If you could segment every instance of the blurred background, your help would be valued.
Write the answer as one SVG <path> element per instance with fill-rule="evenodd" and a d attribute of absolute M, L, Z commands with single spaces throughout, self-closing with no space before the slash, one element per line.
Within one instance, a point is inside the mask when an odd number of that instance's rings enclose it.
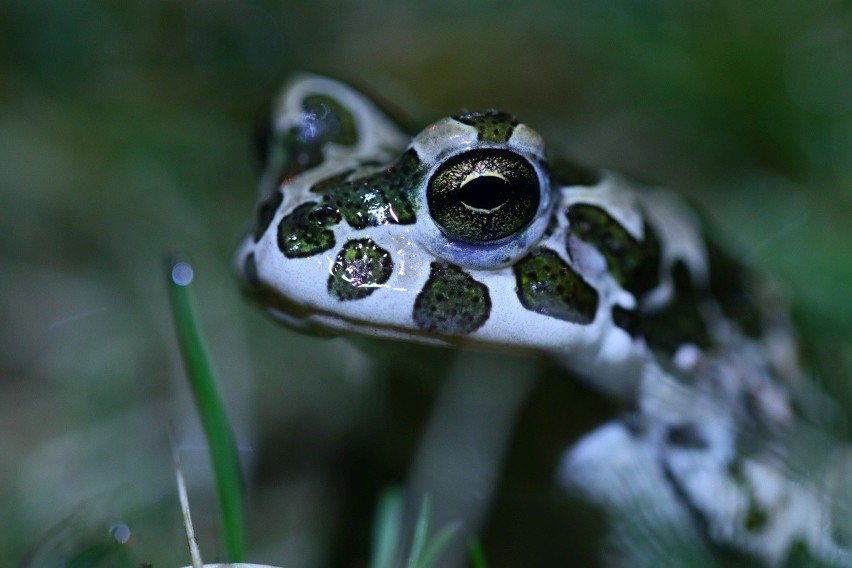
<path fill-rule="evenodd" d="M 98 552 L 118 537 L 135 562 L 167 567 L 188 564 L 171 467 L 168 433 L 173 426 L 186 466 L 204 559 L 220 558 L 222 549 L 205 453 L 171 327 L 163 259 L 171 252 L 189 253 L 195 262 L 198 308 L 234 422 L 247 472 L 250 560 L 294 567 L 367 565 L 371 519 L 381 489 L 407 480 L 447 378 L 462 369 L 483 396 L 508 392 L 507 400 L 476 412 L 504 421 L 509 447 L 488 462 L 499 494 L 480 533 L 490 565 L 539 565 L 578 550 L 551 479 L 560 451 L 591 423 L 602 401 L 577 406 L 584 393 L 547 364 L 531 358 L 500 358 L 495 365 L 540 380 L 516 384 L 493 380 L 494 368 L 440 349 L 304 337 L 278 326 L 242 298 L 231 272 L 231 253 L 252 214 L 257 167 L 252 144 L 255 125 L 283 77 L 303 69 L 347 79 L 398 107 L 418 126 L 464 109 L 495 107 L 512 112 L 546 136 L 552 151 L 676 187 L 702 206 L 740 257 L 782 282 L 794 308 L 813 375 L 848 411 L 852 399 L 852 5 L 841 0 L 676 1 L 584 0 L 361 2 L 241 0 L 160 1 L 4 0 L 0 6 L 0 565 L 113 565 L 114 557 Z M 847 437 L 851 428 L 841 412 L 833 427 Z"/>

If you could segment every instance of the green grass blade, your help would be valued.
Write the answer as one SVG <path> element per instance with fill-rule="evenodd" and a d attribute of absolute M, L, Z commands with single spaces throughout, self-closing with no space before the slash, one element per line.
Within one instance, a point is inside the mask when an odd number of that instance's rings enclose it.
<path fill-rule="evenodd" d="M 416 568 L 430 568 L 436 564 L 439 557 L 443 552 L 450 540 L 456 533 L 460 526 L 460 523 L 455 523 L 446 526 L 439 531 L 428 543 L 423 550 L 421 557 L 417 559 Z"/>
<path fill-rule="evenodd" d="M 190 287 L 193 277 L 193 268 L 188 262 L 173 259 L 168 264 L 169 295 L 177 336 L 188 378 L 208 441 L 213 469 L 215 474 L 228 558 L 232 562 L 242 562 L 244 555 L 244 526 L 243 487 L 236 445 L 217 387 L 215 375 L 195 316 L 194 303 Z"/>
<path fill-rule="evenodd" d="M 485 558 L 483 549 L 479 540 L 474 538 L 468 542 L 468 552 L 472 568 L 487 568 L 487 564 Z"/>
<path fill-rule="evenodd" d="M 373 529 L 373 544 L 370 568 L 394 568 L 394 563 L 396 559 L 400 538 L 402 522 L 403 500 L 401 492 L 397 489 L 388 489 L 383 492 L 380 498 Z"/>
<path fill-rule="evenodd" d="M 431 504 L 428 495 L 424 495 L 417 521 L 411 546 L 410 552 L 406 566 L 408 568 L 416 568 L 426 542 L 428 534 L 429 521 Z"/>

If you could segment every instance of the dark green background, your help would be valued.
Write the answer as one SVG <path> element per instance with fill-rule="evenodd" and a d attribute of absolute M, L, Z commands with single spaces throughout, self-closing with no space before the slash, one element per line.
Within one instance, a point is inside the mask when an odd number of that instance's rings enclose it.
<path fill-rule="evenodd" d="M 494 107 L 512 112 L 544 134 L 553 150 L 679 188 L 704 208 L 744 259 L 778 278 L 793 301 L 818 377 L 848 406 L 852 364 L 852 4 L 829 0 L 687 1 L 579 1 L 284 2 L 232 0 L 126 2 L 54 0 L 4 0 L 0 13 L 0 564 L 18 563 L 27 549 L 60 556 L 100 542 L 113 522 L 128 523 L 135 561 L 170 567 L 188 563 L 173 486 L 166 433 L 173 422 L 182 442 L 197 444 L 166 302 L 162 260 L 169 251 L 189 252 L 197 265 L 199 308 L 244 446 L 250 481 L 251 559 L 291 566 L 340 565 L 346 530 L 368 531 L 370 510 L 351 506 L 351 476 L 335 475 L 368 447 L 381 472 L 362 480 L 363 500 L 371 502 L 383 483 L 404 481 L 406 459 L 451 353 L 391 345 L 380 371 L 348 343 L 301 337 L 273 324 L 242 299 L 230 273 L 231 252 L 252 211 L 257 171 L 251 145 L 253 126 L 281 79 L 298 70 L 320 71 L 353 81 L 403 109 L 418 125 L 461 110 Z M 212 494 L 204 482 L 204 453 L 188 450 L 201 543 L 212 559 L 217 549 Z M 376 447 L 374 432 L 391 420 L 399 447 Z M 416 356 L 437 363 L 410 365 Z"/>

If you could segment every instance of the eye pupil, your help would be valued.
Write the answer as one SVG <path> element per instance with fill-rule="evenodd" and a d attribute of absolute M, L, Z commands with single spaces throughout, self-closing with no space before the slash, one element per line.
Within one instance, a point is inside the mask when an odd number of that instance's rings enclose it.
<path fill-rule="evenodd" d="M 502 206 L 510 199 L 512 192 L 512 184 L 504 178 L 496 175 L 482 175 L 467 182 L 458 190 L 458 198 L 460 202 L 470 209 L 486 212 L 495 210 Z"/>

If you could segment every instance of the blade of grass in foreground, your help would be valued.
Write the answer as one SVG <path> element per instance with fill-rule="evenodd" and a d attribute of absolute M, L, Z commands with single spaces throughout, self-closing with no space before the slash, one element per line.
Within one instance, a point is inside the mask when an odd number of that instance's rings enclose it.
<path fill-rule="evenodd" d="M 403 510 L 402 493 L 397 489 L 389 489 L 384 491 L 380 497 L 378 509 L 374 522 L 373 531 L 373 547 L 370 568 L 393 568 L 397 557 L 402 521 Z"/>
<path fill-rule="evenodd" d="M 468 543 L 468 548 L 469 556 L 472 568 L 487 568 L 487 565 L 482 547 L 480 541 L 477 539 L 471 539 Z"/>
<path fill-rule="evenodd" d="M 422 500 L 419 514 L 416 522 L 410 551 L 406 568 L 431 568 L 436 565 L 440 556 L 459 527 L 457 522 L 444 527 L 430 539 L 428 538 L 431 510 L 431 502 L 428 495 L 424 495 Z"/>
<path fill-rule="evenodd" d="M 401 539 L 403 524 L 403 495 L 399 489 L 393 488 L 384 491 L 381 496 L 373 528 L 373 547 L 370 568 L 392 568 L 398 565 L 397 557 L 402 547 Z M 414 529 L 411 546 L 405 568 L 433 568 L 437 566 L 441 555 L 459 528 L 459 524 L 453 523 L 443 527 L 433 538 L 428 538 L 431 509 L 429 497 L 424 495 Z"/>
<path fill-rule="evenodd" d="M 228 556 L 230 562 L 241 562 L 244 555 L 244 532 L 243 487 L 235 441 L 217 388 L 215 375 L 195 317 L 193 301 L 190 285 L 193 279 L 193 267 L 185 260 L 171 259 L 167 264 L 169 284 L 169 296 L 177 335 L 190 384 L 207 438 L 216 482 Z"/>

